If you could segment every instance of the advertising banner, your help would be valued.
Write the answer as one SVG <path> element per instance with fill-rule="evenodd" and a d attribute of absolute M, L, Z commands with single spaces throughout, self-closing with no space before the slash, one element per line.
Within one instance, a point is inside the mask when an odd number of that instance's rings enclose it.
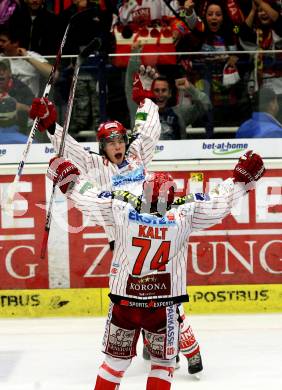
<path fill-rule="evenodd" d="M 104 288 L 85 288 L 75 289 L 70 288 L 66 289 L 45 289 L 23 290 L 0 290 L 0 317 L 44 317 L 85 316 L 106 316 L 108 311 L 109 304 L 108 289 Z M 184 304 L 186 313 L 192 314 L 225 313 L 249 313 L 282 312 L 282 303 L 281 299 L 282 289 L 282 285 L 267 284 L 262 285 L 194 286 L 188 286 L 187 290 L 190 298 L 190 302 Z"/>
<path fill-rule="evenodd" d="M 93 225 L 83 218 L 82 214 L 67 202 L 62 194 L 58 194 L 55 202 L 47 253 L 45 259 L 39 258 L 48 202 L 50 198 L 51 182 L 42 174 L 25 174 L 18 185 L 18 194 L 15 203 L 16 210 L 13 215 L 8 215 L 1 207 L 0 222 L 0 290 L 7 291 L 15 290 L 64 289 L 107 288 L 112 257 L 107 238 L 102 228 Z M 233 301 L 269 301 L 269 292 L 265 292 L 265 285 L 278 287 L 282 282 L 282 169 L 269 169 L 266 174 L 257 184 L 256 190 L 248 193 L 223 222 L 207 230 L 193 233 L 190 238 L 188 253 L 188 262 L 187 283 L 194 292 L 190 299 L 192 303 L 199 304 L 221 303 Z M 177 197 L 191 192 L 205 192 L 232 174 L 230 170 L 180 171 L 170 171 L 177 183 Z M 0 175 L 0 194 L 4 193 L 9 182 L 15 177 L 11 175 Z M 35 305 L 34 294 L 27 294 Z"/>
<path fill-rule="evenodd" d="M 154 161 L 179 161 L 200 160 L 231 159 L 237 159 L 248 150 L 254 150 L 264 158 L 281 158 L 282 139 L 277 138 L 273 147 L 273 139 L 213 139 L 166 141 L 159 141 L 156 147 Z M 50 144 L 33 144 L 30 149 L 27 161 L 29 163 L 48 163 L 50 159 L 54 154 L 54 147 Z M 24 149 L 24 145 L 0 145 L 0 164 L 16 164 L 20 161 Z M 86 143 L 80 143 L 85 150 L 90 150 L 94 152 L 98 152 L 98 144 L 95 142 L 90 142 Z"/>

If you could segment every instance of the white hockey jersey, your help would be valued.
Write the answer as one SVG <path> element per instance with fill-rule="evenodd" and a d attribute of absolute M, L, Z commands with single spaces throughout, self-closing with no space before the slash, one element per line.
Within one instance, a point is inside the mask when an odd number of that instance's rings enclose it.
<path fill-rule="evenodd" d="M 145 104 L 137 109 L 135 125 L 133 132 L 138 134 L 137 138 L 131 143 L 127 151 L 124 162 L 118 166 L 103 156 L 86 151 L 80 144 L 69 135 L 66 136 L 64 152 L 63 157 L 72 161 L 78 168 L 83 176 L 87 177 L 89 181 L 93 180 L 98 190 L 103 191 L 108 191 L 125 188 L 136 195 L 142 194 L 142 186 L 145 176 L 147 167 L 153 157 L 156 145 L 159 139 L 161 128 L 158 111 L 158 106 L 149 99 L 145 99 Z M 57 124 L 55 134 L 49 137 L 56 151 L 59 150 L 62 134 L 62 127 Z"/>
<path fill-rule="evenodd" d="M 95 188 L 90 189 L 86 181 L 81 180 L 67 195 L 82 212 L 98 224 L 104 226 L 115 225 L 115 246 L 110 274 L 110 296 L 113 301 L 131 306 L 146 307 L 150 305 L 154 307 L 164 306 L 187 300 L 186 285 L 188 238 L 193 231 L 201 230 L 219 223 L 230 211 L 236 200 L 246 193 L 245 186 L 240 183 L 234 184 L 232 179 L 228 179 L 210 194 L 202 194 L 188 195 L 183 202 L 176 202 L 172 208 L 163 217 L 140 212 L 140 198 L 134 196 L 125 191 L 108 192 L 99 194 Z"/>
<path fill-rule="evenodd" d="M 163 0 L 142 0 L 140 3 L 135 0 L 131 0 L 122 5 L 119 9 L 119 16 L 121 23 L 126 24 L 132 22 L 139 24 L 149 24 L 153 20 L 160 19 L 164 16 L 174 16 L 171 10 L 167 6 Z M 178 10 L 179 6 L 178 1 L 174 1 L 170 2 L 173 9 Z"/>
<path fill-rule="evenodd" d="M 89 181 L 93 181 L 99 191 L 110 191 L 116 189 L 126 189 L 137 195 L 142 194 L 142 187 L 145 177 L 147 168 L 153 157 L 156 145 L 160 136 L 161 126 L 158 111 L 158 106 L 149 99 L 145 99 L 145 104 L 137 109 L 135 124 L 133 131 L 134 134 L 138 134 L 137 138 L 131 143 L 128 149 L 123 163 L 119 166 L 113 163 L 103 156 L 86 151 L 74 138 L 69 135 L 66 136 L 64 152 L 63 157 L 72 161 L 78 168 L 83 176 L 88 178 Z M 62 134 L 62 127 L 57 124 L 55 134 L 49 137 L 56 151 L 59 150 Z M 105 228 L 109 241 L 114 241 L 114 230 Z"/>

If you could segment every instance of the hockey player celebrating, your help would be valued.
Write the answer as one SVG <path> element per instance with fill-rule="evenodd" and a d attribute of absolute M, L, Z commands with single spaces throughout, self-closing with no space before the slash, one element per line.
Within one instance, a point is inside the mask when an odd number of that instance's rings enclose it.
<path fill-rule="evenodd" d="M 119 122 L 115 120 L 110 120 L 103 123 L 99 126 L 97 133 L 97 140 L 99 143 L 99 150 L 100 154 L 90 153 L 69 135 L 67 135 L 65 140 L 64 157 L 73 161 L 81 172 L 94 180 L 100 190 L 109 190 L 121 188 L 126 184 L 130 191 L 139 194 L 145 177 L 145 171 L 153 156 L 160 134 L 161 127 L 158 112 L 158 106 L 150 99 L 143 99 L 144 96 L 149 96 L 150 91 L 144 90 L 140 78 L 138 83 L 135 84 L 134 89 L 135 98 L 139 97 L 139 103 L 142 101 L 137 111 L 135 125 L 133 131 L 135 140 L 129 144 L 126 128 Z M 42 132 L 48 130 L 47 133 L 53 145 L 56 152 L 58 153 L 62 136 L 62 127 L 55 123 L 57 115 L 55 107 L 52 102 L 45 98 L 37 98 L 33 100 L 30 112 L 31 119 L 40 118 L 38 129 Z"/>
<path fill-rule="evenodd" d="M 160 136 L 161 126 L 158 111 L 158 106 L 149 98 L 153 98 L 152 89 L 152 83 L 157 74 L 151 69 L 147 68 L 144 72 L 136 75 L 133 87 L 133 99 L 139 105 L 136 116 L 133 141 L 129 142 L 126 129 L 120 122 L 114 120 L 103 123 L 99 126 L 97 133 L 100 154 L 90 153 L 69 135 L 66 136 L 64 153 L 63 157 L 72 161 L 83 175 L 87 177 L 90 182 L 94 181 L 98 191 L 108 191 L 122 189 L 126 189 L 138 196 L 142 193 L 142 186 L 145 179 L 146 170 L 153 157 L 155 147 Z M 57 117 L 55 105 L 47 99 L 37 98 L 33 101 L 30 113 L 31 118 L 40 117 L 38 129 L 42 132 L 46 131 L 54 147 L 55 151 L 59 150 L 62 134 L 62 127 L 55 122 Z M 181 340 L 180 349 L 188 361 L 188 374 L 198 374 L 203 368 L 199 345 L 195 337 L 191 326 L 184 312 L 183 307 L 179 307 L 181 319 Z M 114 229 L 106 226 L 105 229 L 112 249 L 114 244 L 115 236 Z M 144 355 L 147 350 L 144 346 Z"/>
<path fill-rule="evenodd" d="M 214 190 L 202 197 L 184 197 L 174 201 L 175 184 L 169 174 L 152 174 L 144 183 L 142 196 L 137 197 L 126 191 L 118 191 L 99 193 L 93 183 L 87 183 L 75 165 L 69 161 L 56 158 L 51 160 L 48 175 L 67 197 L 74 202 L 75 206 L 96 223 L 103 226 L 115 226 L 115 246 L 110 275 L 110 295 L 111 302 L 103 342 L 103 352 L 107 355 L 98 372 L 95 390 L 118 390 L 121 379 L 136 353 L 136 345 L 141 329 L 144 329 L 151 357 L 151 368 L 147 381 L 147 390 L 170 390 L 179 342 L 179 320 L 178 308 L 179 302 L 187 301 L 186 284 L 188 236 L 193 232 L 204 229 L 219 223 L 230 211 L 233 205 L 253 187 L 253 183 L 261 177 L 265 170 L 262 158 L 250 151 L 240 158 L 233 172 L 233 177 L 226 180 Z"/>

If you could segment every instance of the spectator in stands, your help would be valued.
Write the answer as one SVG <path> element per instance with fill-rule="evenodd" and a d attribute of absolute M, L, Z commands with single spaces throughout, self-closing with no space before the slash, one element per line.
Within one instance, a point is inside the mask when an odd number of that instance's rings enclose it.
<path fill-rule="evenodd" d="M 61 14 L 64 10 L 70 7 L 72 3 L 76 4 L 80 4 L 79 5 L 80 8 L 84 8 L 86 3 L 86 1 L 84 0 L 62 0 L 58 1 L 54 0 L 47 0 L 47 4 L 48 8 L 54 12 L 57 15 Z M 102 11 L 104 11 L 117 14 L 118 13 L 118 9 L 120 6 L 123 0 L 87 0 L 87 2 L 90 6 L 96 6 L 99 2 L 99 6 Z"/>
<path fill-rule="evenodd" d="M 61 39 L 63 36 L 66 28 L 71 18 L 78 13 L 89 10 L 89 12 L 83 13 L 79 19 L 77 19 L 78 23 L 74 22 L 68 34 L 68 38 L 64 47 L 64 54 L 70 54 L 77 55 L 81 49 L 87 45 L 94 37 L 100 37 L 103 43 L 103 50 L 110 52 L 113 48 L 113 37 L 110 31 L 112 23 L 112 11 L 101 7 L 98 2 L 94 3 L 89 2 L 86 0 L 72 0 L 72 4 L 59 14 L 60 31 Z"/>
<path fill-rule="evenodd" d="M 276 2 L 271 0 L 267 2 L 262 0 L 254 0 L 252 8 L 244 23 L 240 29 L 240 43 L 245 50 L 269 50 L 282 49 L 282 17 L 279 13 L 279 8 L 276 4 Z M 261 85 L 272 88 L 276 92 L 280 107 L 278 115 L 279 121 L 282 121 L 282 87 L 281 64 L 282 57 L 281 53 L 259 53 L 254 58 L 254 71 L 253 78 L 256 88 Z"/>
<path fill-rule="evenodd" d="M 251 7 L 252 0 L 225 0 L 223 3 L 225 7 L 227 13 L 233 24 L 238 25 L 240 25 L 244 20 L 245 15 L 248 14 L 249 11 Z M 198 15 L 202 18 L 204 18 L 208 4 L 209 4 L 210 0 L 200 0 L 194 1 L 190 0 L 190 2 L 193 2 L 197 15 Z M 186 4 L 188 5 L 189 0 L 188 1 L 186 0 Z"/>
<path fill-rule="evenodd" d="M 204 93 L 195 88 L 193 84 L 185 77 L 180 76 L 175 80 L 173 80 L 174 86 L 168 77 L 164 76 L 158 76 L 152 81 L 152 91 L 155 97 L 155 101 L 159 108 L 159 113 L 161 125 L 161 132 L 160 139 L 165 140 L 174 140 L 187 138 L 186 127 L 193 124 L 204 116 L 210 108 L 210 101 L 208 96 Z M 130 111 L 131 123 L 133 125 L 137 108 L 137 104 L 132 99 L 132 83 L 134 76 L 139 70 L 141 63 L 140 56 L 131 56 L 127 69 L 126 78 L 126 89 L 127 103 Z M 132 51 L 136 53 L 141 50 L 141 45 L 137 42 L 133 47 Z M 172 96 L 175 91 L 177 96 Z M 145 77 L 149 77 L 148 73 Z"/>
<path fill-rule="evenodd" d="M 18 58 L 10 60 L 12 73 L 15 76 L 27 85 L 31 90 L 35 96 L 39 96 L 41 91 L 40 86 L 41 77 L 47 78 L 49 75 L 52 67 L 44 57 L 37 53 L 29 51 L 21 45 L 21 36 L 19 31 L 0 29 L 0 50 L 2 56 L 18 57 Z M 22 58 L 20 57 L 27 57 L 28 58 Z"/>
<path fill-rule="evenodd" d="M 59 28 L 58 19 L 56 15 L 48 10 L 45 5 L 45 0 L 25 0 L 25 6 L 23 6 L 17 20 L 10 19 L 10 29 L 17 29 L 21 31 L 23 35 L 21 39 L 23 46 L 32 51 L 44 55 L 54 55 L 58 52 L 59 38 Z"/>
<path fill-rule="evenodd" d="M 263 87 L 256 93 L 255 100 L 255 111 L 252 115 L 252 118 L 243 123 L 238 129 L 236 134 L 236 138 L 282 138 L 282 124 L 278 122 L 276 118 L 279 108 L 277 97 L 274 91 L 267 87 Z"/>
<path fill-rule="evenodd" d="M 159 21 L 164 17 L 172 17 L 174 20 L 174 16 L 172 12 L 162 0 L 157 0 L 153 2 L 150 0 L 125 0 L 123 4 L 119 9 L 119 16 L 120 22 L 124 25 L 128 25 L 134 28 L 139 27 L 149 26 L 153 22 L 158 20 Z M 173 8 L 177 10 L 179 7 L 179 1 L 171 1 Z"/>
<path fill-rule="evenodd" d="M 12 15 L 17 14 L 21 7 L 21 3 L 20 0 L 1 0 L 0 7 L 0 25 L 4 25 L 9 22 L 10 18 L 11 20 Z"/>
<path fill-rule="evenodd" d="M 137 37 L 144 40 L 144 52 L 175 52 L 179 40 L 188 30 L 185 21 L 185 14 L 178 18 L 174 15 L 182 13 L 182 1 L 175 0 L 170 2 L 170 7 L 162 0 L 156 0 L 153 2 L 149 0 L 126 0 L 119 10 L 119 23 L 114 29 L 116 37 L 117 53 L 125 52 L 126 40 L 131 38 L 135 41 Z M 149 56 L 145 58 L 146 64 L 154 65 L 157 63 L 162 63 L 171 64 L 176 62 L 175 56 L 156 55 L 155 57 Z M 133 44 L 130 41 L 129 45 Z"/>
<path fill-rule="evenodd" d="M 275 3 L 277 5 L 278 9 L 280 15 L 282 15 L 282 1 L 280 0 L 276 0 Z"/>
<path fill-rule="evenodd" d="M 0 57 L 0 94 L 1 98 L 9 96 L 15 100 L 16 104 L 16 121 L 13 117 L 13 124 L 18 126 L 19 130 L 23 133 L 27 134 L 29 131 L 28 126 L 28 115 L 32 101 L 34 96 L 30 88 L 21 81 L 12 75 L 11 70 L 10 62 L 7 58 Z M 9 122 L 3 122 L 6 124 Z"/>
<path fill-rule="evenodd" d="M 17 123 L 17 110 L 16 106 L 17 104 L 16 100 L 7 94 L 1 95 L 0 98 L 0 144 L 12 144 L 25 143 L 28 137 L 20 132 L 19 127 Z"/>
<path fill-rule="evenodd" d="M 234 26 L 227 13 L 223 2 L 219 0 L 209 0 L 206 9 L 202 24 L 202 28 L 198 27 L 199 19 L 194 9 L 194 5 L 193 1 L 187 1 L 188 10 L 186 19 L 192 32 L 190 42 L 191 46 L 186 47 L 187 52 L 189 50 L 213 53 L 206 56 L 197 57 L 193 57 L 193 75 L 190 76 L 198 88 L 204 90 L 210 97 L 213 108 L 212 112 L 213 116 L 213 122 L 215 126 L 227 126 L 239 124 L 237 119 L 247 118 L 250 114 L 250 103 L 246 88 L 243 82 L 244 70 L 239 66 L 238 61 L 239 58 L 235 55 L 221 54 L 223 52 L 233 51 L 237 50 L 237 38 L 233 31 Z M 231 73 L 237 76 L 230 80 L 225 76 Z"/>
<path fill-rule="evenodd" d="M 103 4 L 91 3 L 85 0 L 73 0 L 71 6 L 64 10 L 59 16 L 62 36 L 70 20 L 75 15 L 79 16 L 73 20 L 64 49 L 64 53 L 76 55 L 95 37 L 100 38 L 101 41 L 100 56 L 95 58 L 90 58 L 85 65 L 80 67 L 80 72 L 76 88 L 76 92 L 70 126 L 70 131 L 76 139 L 78 132 L 85 130 L 93 130 L 93 134 L 88 140 L 95 140 L 95 130 L 100 122 L 106 119 L 100 106 L 99 101 L 100 96 L 104 97 L 106 93 L 103 87 L 106 83 L 105 78 L 105 65 L 107 61 L 107 53 L 112 52 L 114 44 L 114 38 L 111 32 L 112 18 L 112 9 L 100 7 Z M 63 69 L 56 87 L 56 94 L 55 99 L 57 106 L 61 108 L 60 118 L 64 118 L 64 110 L 66 106 L 68 98 L 70 85 L 74 66 L 74 60 L 68 60 L 62 62 Z"/>

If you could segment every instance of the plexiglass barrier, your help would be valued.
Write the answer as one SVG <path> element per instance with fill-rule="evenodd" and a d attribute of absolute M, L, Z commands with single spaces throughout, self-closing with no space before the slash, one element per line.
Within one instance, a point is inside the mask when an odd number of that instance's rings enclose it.
<path fill-rule="evenodd" d="M 137 105 L 132 99 L 132 89 L 134 74 L 139 71 L 140 65 L 149 66 L 156 70 L 157 76 L 152 82 L 152 89 L 155 100 L 158 105 L 162 125 L 161 140 L 200 139 L 281 137 L 282 103 L 281 51 L 227 52 L 188 52 L 176 53 L 170 52 L 142 53 L 140 48 L 130 53 L 131 48 L 128 43 L 116 54 L 105 55 L 98 52 L 87 59 L 80 67 L 78 80 L 75 90 L 72 112 L 68 131 L 76 140 L 90 142 L 95 140 L 97 129 L 100 123 L 108 119 L 116 119 L 121 122 L 129 129 L 133 128 Z M 8 93 L 1 99 L 0 112 L 0 144 L 25 142 L 33 122 L 27 117 L 32 98 L 42 96 L 48 79 L 47 74 L 30 63 L 28 58 L 21 57 L 20 61 L 28 63 L 30 68 L 28 73 L 25 68 L 14 67 L 13 63 L 19 59 L 5 57 L 0 60 L 1 81 L 0 88 Z M 55 103 L 58 115 L 57 120 L 62 126 L 65 120 L 76 56 L 63 56 L 48 98 Z M 50 142 L 45 134 L 37 132 L 35 142 Z M 246 124 L 247 129 L 238 133 L 238 128 L 253 116 L 254 121 Z M 53 65 L 55 57 L 47 57 L 46 61 Z"/>

